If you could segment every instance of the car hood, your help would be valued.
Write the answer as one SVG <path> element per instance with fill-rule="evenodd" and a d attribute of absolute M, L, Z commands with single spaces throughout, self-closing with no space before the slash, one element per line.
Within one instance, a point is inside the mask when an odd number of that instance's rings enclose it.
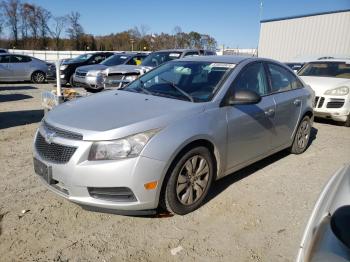
<path fill-rule="evenodd" d="M 106 70 L 107 74 L 129 74 L 131 73 L 140 74 L 140 72 L 145 73 L 152 69 L 151 67 L 142 66 L 128 65 L 119 65 L 115 66 L 112 66 L 107 68 Z"/>
<path fill-rule="evenodd" d="M 56 107 L 45 116 L 45 121 L 49 124 L 58 128 L 82 134 L 84 140 L 110 140 L 153 129 L 162 128 L 179 119 L 197 114 L 204 110 L 204 105 L 199 103 L 193 103 L 185 101 L 131 92 L 112 90 L 77 99 L 74 101 L 66 102 Z"/>
<path fill-rule="evenodd" d="M 78 67 L 77 70 L 85 72 L 92 71 L 94 71 L 103 70 L 107 68 L 107 66 L 100 64 L 93 64 L 95 65 L 90 65 L 82 66 Z"/>
<path fill-rule="evenodd" d="M 317 93 L 315 94 L 322 94 L 327 90 L 338 87 L 346 85 L 350 85 L 350 80 L 348 79 L 341 78 L 325 77 L 303 76 L 299 76 L 306 84 L 310 85 L 312 89 Z"/>

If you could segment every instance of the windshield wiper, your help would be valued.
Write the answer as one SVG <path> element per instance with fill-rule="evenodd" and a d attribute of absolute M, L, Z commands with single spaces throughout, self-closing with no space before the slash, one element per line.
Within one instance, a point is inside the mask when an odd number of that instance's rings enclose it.
<path fill-rule="evenodd" d="M 192 96 L 178 87 L 177 88 L 176 84 L 168 80 L 164 79 L 160 77 L 159 77 L 161 80 L 169 84 L 176 90 L 186 97 L 187 98 L 192 102 L 194 102 L 194 100 Z"/>

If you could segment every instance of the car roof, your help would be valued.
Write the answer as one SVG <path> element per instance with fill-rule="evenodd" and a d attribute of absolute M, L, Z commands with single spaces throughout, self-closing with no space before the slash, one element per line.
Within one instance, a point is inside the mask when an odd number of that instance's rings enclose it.
<path fill-rule="evenodd" d="M 239 56 L 227 55 L 224 55 L 220 56 L 193 56 L 180 59 L 182 61 L 200 61 L 204 62 L 221 63 L 228 63 L 237 64 L 245 60 L 252 59 L 251 57 Z M 255 57 L 254 57 L 254 59 L 258 59 Z M 173 60 L 176 61 L 178 60 Z"/>
<path fill-rule="evenodd" d="M 319 63 L 322 62 L 341 62 L 350 63 L 350 57 L 349 59 L 345 58 L 332 58 L 330 59 L 321 59 L 309 61 L 312 63 L 317 62 Z"/>

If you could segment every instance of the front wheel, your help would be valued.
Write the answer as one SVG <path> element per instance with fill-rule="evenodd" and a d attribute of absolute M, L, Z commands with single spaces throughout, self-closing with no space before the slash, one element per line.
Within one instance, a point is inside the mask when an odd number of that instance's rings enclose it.
<path fill-rule="evenodd" d="M 39 84 L 44 83 L 46 78 L 45 74 L 42 72 L 38 71 L 33 73 L 31 78 L 32 82 Z"/>
<path fill-rule="evenodd" d="M 350 113 L 347 117 L 346 122 L 344 124 L 345 127 L 350 127 Z"/>
<path fill-rule="evenodd" d="M 165 185 L 165 189 L 161 200 L 162 206 L 171 213 L 182 215 L 184 215 L 193 211 L 201 205 L 208 192 L 213 180 L 214 174 L 214 167 L 212 154 L 210 152 L 206 147 L 197 147 L 190 150 L 186 153 L 178 160 L 170 171 L 170 176 Z"/>
<path fill-rule="evenodd" d="M 311 127 L 311 122 L 309 117 L 305 116 L 300 123 L 296 132 L 292 146 L 289 151 L 294 154 L 299 154 L 303 153 L 306 149 L 308 145 L 310 139 Z"/>

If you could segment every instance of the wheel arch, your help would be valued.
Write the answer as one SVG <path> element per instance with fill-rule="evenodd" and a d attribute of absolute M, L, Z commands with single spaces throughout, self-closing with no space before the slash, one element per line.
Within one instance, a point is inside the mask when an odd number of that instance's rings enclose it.
<path fill-rule="evenodd" d="M 160 182 L 160 188 L 158 200 L 162 200 L 161 199 L 164 193 L 165 187 L 166 184 L 170 176 L 170 172 L 181 156 L 186 152 L 196 147 L 202 146 L 207 148 L 211 154 L 213 158 L 214 163 L 214 182 L 218 176 L 218 172 L 220 169 L 220 157 L 219 152 L 217 148 L 213 142 L 210 139 L 206 138 L 196 138 L 186 142 L 180 147 L 177 150 L 169 163 L 171 163 L 164 169 L 166 170 L 163 178 Z"/>

